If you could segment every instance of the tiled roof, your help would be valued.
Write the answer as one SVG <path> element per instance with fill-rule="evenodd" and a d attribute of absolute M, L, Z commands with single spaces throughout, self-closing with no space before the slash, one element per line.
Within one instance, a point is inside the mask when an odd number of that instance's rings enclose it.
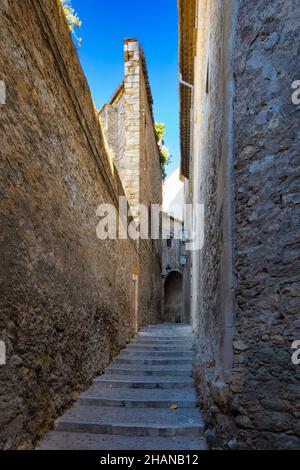
<path fill-rule="evenodd" d="M 194 84 L 194 61 L 196 42 L 196 8 L 197 0 L 178 0 L 179 10 L 179 70 L 182 75 L 182 80 L 192 85 Z M 187 178 L 189 177 L 189 168 L 191 141 L 191 109 L 192 89 L 181 84 L 180 87 L 180 125 L 181 147 L 181 175 Z"/>

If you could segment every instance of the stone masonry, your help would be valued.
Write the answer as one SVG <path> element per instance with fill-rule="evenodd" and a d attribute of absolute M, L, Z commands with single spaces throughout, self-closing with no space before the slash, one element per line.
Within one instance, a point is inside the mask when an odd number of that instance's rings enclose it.
<path fill-rule="evenodd" d="M 189 202 L 203 203 L 205 207 L 205 236 L 203 250 L 192 254 L 192 318 L 198 334 L 195 368 L 198 379 L 199 400 L 205 411 L 207 427 L 206 435 L 212 448 L 249 449 L 300 449 L 299 418 L 300 367 L 292 364 L 292 342 L 300 338 L 299 323 L 300 293 L 299 236 L 299 107 L 292 103 L 292 82 L 299 79 L 300 0 L 279 0 L 193 1 L 180 1 L 181 41 L 181 70 L 184 80 L 193 85 L 192 122 L 188 122 L 191 110 L 187 104 L 192 91 L 181 84 L 184 148 L 182 170 L 188 179 L 186 197 Z M 186 152 L 188 139 L 187 124 L 192 131 L 191 157 Z"/>
<path fill-rule="evenodd" d="M 151 211 L 151 204 L 162 205 L 162 177 L 159 156 L 159 151 L 154 130 L 154 123 L 152 107 L 153 103 L 144 53 L 136 39 L 132 38 L 124 40 L 124 80 L 115 92 L 109 103 L 105 105 L 100 112 L 102 126 L 128 201 L 132 215 L 138 223 L 139 212 L 138 205 L 142 204 L 145 208 L 149 222 L 148 232 L 138 240 L 141 269 L 138 281 L 139 287 L 140 325 L 148 321 L 156 321 L 161 308 L 161 241 L 148 239 L 148 233 L 150 233 Z"/>

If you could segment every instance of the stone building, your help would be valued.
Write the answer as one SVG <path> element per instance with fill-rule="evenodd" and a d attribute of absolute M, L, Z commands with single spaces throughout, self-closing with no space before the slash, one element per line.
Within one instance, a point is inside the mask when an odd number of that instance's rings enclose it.
<path fill-rule="evenodd" d="M 100 121 L 117 171 L 120 177 L 133 217 L 138 220 L 139 212 L 138 205 L 143 205 L 149 212 L 148 231 L 136 241 L 139 247 L 140 259 L 144 269 L 140 269 L 139 283 L 140 287 L 139 296 L 140 325 L 157 319 L 157 313 L 160 309 L 160 286 L 157 282 L 150 297 L 148 292 L 149 282 L 155 272 L 156 282 L 161 274 L 161 241 L 150 239 L 151 223 L 151 204 L 162 205 L 162 176 L 159 155 L 159 151 L 154 128 L 154 122 L 152 106 L 153 102 L 145 58 L 143 51 L 135 38 L 131 38 L 124 41 L 124 79 L 113 95 L 109 103 L 104 105 L 100 113 Z"/>
<path fill-rule="evenodd" d="M 162 275 L 163 279 L 162 294 L 162 303 L 164 307 L 163 316 L 163 320 L 167 322 L 179 322 L 188 323 L 189 319 L 188 312 L 185 311 L 184 298 L 184 285 L 185 267 L 187 260 L 187 254 L 183 240 L 184 221 L 183 220 L 184 189 L 183 184 L 179 178 L 179 168 L 166 178 L 163 187 L 163 201 L 162 224 Z"/>
<path fill-rule="evenodd" d="M 200 404 L 206 414 L 207 436 L 212 447 L 231 448 L 300 448 L 299 411 L 300 367 L 292 364 L 292 342 L 300 338 L 299 311 L 300 307 L 299 222 L 300 218 L 299 195 L 299 107 L 292 103 L 292 81 L 299 80 L 300 0 L 227 0 L 179 0 L 180 37 L 181 165 L 181 172 L 185 180 L 185 202 L 205 204 L 204 247 L 191 255 L 191 315 L 197 335 L 196 369 Z"/>
<path fill-rule="evenodd" d="M 133 42 L 127 41 L 126 69 L 130 69 L 132 60 L 135 72 L 125 83 L 125 88 L 136 90 L 126 95 L 124 109 L 130 111 L 132 120 L 124 130 L 125 145 L 118 156 L 128 166 L 129 174 L 112 158 L 102 132 L 98 115 L 62 10 L 58 1 L 24 0 L 14 2 L 0 1 L 0 78 L 6 85 L 6 103 L 0 106 L 1 161 L 0 168 L 0 291 L 0 340 L 6 345 L 6 365 L 0 365 L 0 447 L 6 449 L 31 448 L 39 437 L 51 428 L 55 418 L 63 412 L 107 365 L 133 335 L 140 324 L 160 321 L 160 300 L 161 270 L 159 245 L 143 240 L 139 243 L 134 239 L 98 240 L 96 234 L 98 205 L 105 203 L 113 205 L 119 211 L 119 196 L 126 197 L 130 206 L 135 201 L 161 203 L 161 177 L 157 147 L 154 138 L 150 89 L 146 74 L 145 59 L 131 50 Z M 140 95 L 139 104 L 135 100 L 135 92 Z"/>

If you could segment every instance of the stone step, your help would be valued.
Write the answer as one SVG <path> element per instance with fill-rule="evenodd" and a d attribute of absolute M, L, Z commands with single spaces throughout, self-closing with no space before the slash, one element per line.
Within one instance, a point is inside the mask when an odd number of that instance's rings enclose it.
<path fill-rule="evenodd" d="M 171 336 L 160 335 L 156 334 L 148 333 L 140 333 L 134 338 L 139 339 L 145 339 L 159 341 L 173 341 L 171 342 L 178 341 L 188 341 L 190 342 L 194 340 L 191 336 L 191 335 Z"/>
<path fill-rule="evenodd" d="M 182 365 L 188 365 L 192 368 L 192 359 L 172 358 L 174 359 L 170 358 L 165 359 L 157 358 L 148 359 L 139 357 L 138 359 L 134 359 L 133 357 L 128 357 L 118 356 L 118 357 L 114 359 L 113 364 L 117 364 L 146 365 L 177 365 L 175 364 Z"/>
<path fill-rule="evenodd" d="M 154 357 L 161 358 L 176 357 L 186 359 L 193 359 L 193 355 L 192 351 L 181 352 L 167 351 L 150 351 L 150 353 L 147 349 L 131 350 L 130 348 L 126 348 L 121 351 L 120 356 L 141 357 L 147 357 L 147 358 L 151 357 L 156 358 Z"/>
<path fill-rule="evenodd" d="M 180 334 L 186 332 L 192 333 L 193 329 L 191 325 L 181 324 L 171 324 L 171 322 L 168 326 L 168 324 L 158 325 L 148 325 L 143 327 L 141 331 L 151 331 L 166 332 L 169 334 Z"/>
<path fill-rule="evenodd" d="M 129 409 L 138 408 L 165 409 L 168 409 L 175 405 L 177 409 L 190 408 L 196 408 L 196 402 L 191 400 L 176 401 L 174 404 L 171 400 L 166 399 L 164 400 L 152 400 L 154 401 L 147 400 L 121 399 L 103 398 L 89 397 L 87 396 L 80 398 L 79 403 L 85 406 L 95 406 L 119 408 L 131 408 Z"/>
<path fill-rule="evenodd" d="M 189 409 L 188 414 L 186 409 L 169 410 L 171 409 L 135 409 L 117 408 L 97 406 L 84 406 L 77 404 L 62 417 L 56 421 L 55 430 L 61 432 L 80 432 L 96 434 L 112 434 L 138 436 L 160 436 L 164 437 L 177 436 L 199 436 L 203 434 L 204 425 L 197 409 Z"/>
<path fill-rule="evenodd" d="M 137 340 L 142 341 L 153 341 L 162 343 L 164 342 L 168 342 L 172 343 L 177 342 L 187 342 L 192 343 L 194 340 L 194 338 L 190 336 L 184 337 L 176 337 L 172 338 L 163 336 L 164 337 L 160 337 L 156 335 L 141 335 L 137 334 L 133 340 L 133 341 Z"/>
<path fill-rule="evenodd" d="M 123 450 L 131 451 L 144 450 L 148 451 L 157 450 L 181 450 L 196 451 L 207 450 L 206 442 L 203 438 L 178 436 L 170 437 L 153 437 L 147 436 L 147 438 L 137 436 L 133 436 L 94 434 L 71 432 L 51 432 L 43 441 L 38 448 L 38 450 L 93 450 L 102 451 Z"/>
<path fill-rule="evenodd" d="M 137 376 L 114 376 L 102 375 L 104 376 L 97 377 L 94 381 L 94 383 L 101 383 L 107 387 L 112 388 L 125 388 L 123 387 L 134 389 L 179 389 L 194 388 L 194 382 L 192 377 L 185 377 L 179 376 L 175 377 L 155 376 L 147 376 L 143 375 Z"/>
<path fill-rule="evenodd" d="M 178 390 L 161 390 L 153 389 L 155 390 L 133 389 L 129 388 L 109 389 L 100 383 L 96 383 L 86 392 L 81 395 L 80 400 L 80 405 L 93 406 L 106 406 L 117 407 L 140 408 L 169 408 L 173 405 L 175 405 L 179 408 L 196 408 L 196 395 L 194 390 L 190 388 Z"/>
<path fill-rule="evenodd" d="M 137 339 L 133 341 L 129 344 L 134 345 L 157 346 L 164 347 L 185 347 L 192 348 L 193 346 L 193 342 L 185 341 L 164 341 L 158 340 L 160 341 L 152 340 Z"/>
<path fill-rule="evenodd" d="M 106 370 L 106 375 L 137 375 L 160 376 L 184 376 L 188 377 L 192 375 L 192 366 L 149 366 L 137 365 L 133 368 L 125 365 L 116 365 L 114 364 L 109 366 Z"/>
<path fill-rule="evenodd" d="M 193 349 L 186 346 L 185 347 L 161 346 L 153 346 L 155 345 L 148 346 L 140 344 L 134 345 L 130 345 L 126 347 L 125 351 L 140 351 L 142 350 L 149 354 L 153 351 L 159 351 L 160 353 L 169 352 L 186 353 L 190 353 Z"/>

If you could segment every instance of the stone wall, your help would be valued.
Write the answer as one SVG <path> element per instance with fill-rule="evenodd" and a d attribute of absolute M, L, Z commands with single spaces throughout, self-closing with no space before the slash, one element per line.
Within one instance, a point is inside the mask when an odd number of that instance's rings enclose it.
<path fill-rule="evenodd" d="M 234 362 L 232 386 L 235 392 L 233 404 L 236 411 L 237 439 L 252 447 L 263 448 L 300 448 L 300 394 L 300 367 L 291 363 L 291 346 L 293 341 L 300 338 L 300 251 L 299 240 L 300 204 L 299 181 L 300 172 L 299 137 L 299 108 L 291 103 L 292 82 L 300 77 L 299 55 L 300 28 L 299 24 L 300 0 L 267 0 L 255 2 L 240 0 L 237 19 L 237 38 L 234 57 L 234 72 L 236 79 L 236 89 L 234 105 L 236 204 L 236 252 L 235 267 L 237 274 L 236 298 L 237 302 L 236 323 L 234 342 Z"/>
<path fill-rule="evenodd" d="M 200 403 L 206 417 L 208 441 L 213 448 L 243 448 L 260 449 L 299 448 L 299 392 L 300 368 L 292 364 L 291 343 L 300 337 L 298 313 L 299 309 L 299 187 L 299 108 L 291 103 L 291 83 L 299 77 L 298 53 L 300 32 L 298 19 L 299 1 L 266 0 L 208 1 L 198 1 L 198 35 L 195 60 L 193 146 L 189 185 L 187 193 L 188 202 L 203 203 L 205 207 L 205 238 L 203 250 L 192 254 L 192 312 L 194 326 L 198 335 L 195 367 Z"/>
<path fill-rule="evenodd" d="M 111 161 L 105 153 L 98 117 L 63 14 L 56 1 L 25 0 L 10 2 L 2 0 L 0 4 L 0 78 L 7 84 L 7 104 L 0 107 L 1 158 L 0 169 L 0 251 L 1 255 L 0 278 L 1 301 L 0 337 L 7 345 L 7 366 L 1 367 L 0 382 L 0 447 L 7 449 L 32 447 L 37 439 L 52 426 L 54 419 L 64 411 L 102 370 L 133 334 L 135 325 L 132 274 L 138 272 L 139 262 L 136 246 L 131 240 L 117 241 L 111 240 L 101 241 L 96 238 L 96 207 L 103 202 L 117 205 L 119 195 L 124 195 L 121 183 Z"/>
<path fill-rule="evenodd" d="M 124 83 L 118 88 L 109 104 L 104 107 L 100 113 L 106 137 L 113 154 L 113 158 L 128 200 L 133 217 L 137 220 L 139 215 L 137 204 L 143 204 L 149 213 L 149 233 L 150 235 L 151 204 L 162 205 L 162 176 L 159 157 L 159 151 L 154 130 L 154 123 L 152 107 L 152 98 L 145 56 L 137 40 L 133 38 L 124 40 Z M 148 322 L 154 322 L 161 321 L 161 241 L 149 239 L 146 233 L 143 239 L 138 241 L 140 261 L 139 280 L 139 326 Z"/>
<path fill-rule="evenodd" d="M 191 251 L 191 312 L 193 324 L 197 335 L 197 352 L 195 362 L 195 371 L 198 387 L 200 403 L 206 416 L 208 428 L 216 429 L 215 422 L 220 412 L 215 399 L 225 385 L 227 375 L 231 365 L 232 337 L 232 318 L 228 317 L 233 314 L 232 283 L 232 274 L 229 269 L 232 253 L 231 233 L 233 217 L 231 213 L 234 187 L 231 176 L 232 166 L 232 149 L 230 145 L 230 126 L 228 110 L 231 101 L 230 90 L 230 73 L 228 57 L 230 38 L 231 10 L 228 6 L 230 2 L 217 1 L 213 2 L 203 0 L 198 3 L 198 23 L 195 64 L 192 154 L 189 183 L 186 189 L 187 203 L 204 204 L 204 245 L 201 251 Z"/>
<path fill-rule="evenodd" d="M 99 114 L 102 127 L 116 167 L 120 176 L 121 169 L 120 165 L 124 158 L 125 144 L 125 117 L 124 94 L 124 84 L 123 83 L 118 88 L 109 104 L 105 104 Z"/>
<path fill-rule="evenodd" d="M 141 48 L 139 46 L 139 70 L 140 76 L 139 87 L 140 95 L 139 108 L 140 112 L 139 147 L 139 202 L 149 209 L 149 235 L 151 228 L 151 204 L 162 205 L 162 174 L 160 165 L 159 152 L 154 129 L 154 123 L 152 107 L 152 99 L 145 57 Z M 162 249 L 160 240 L 153 240 L 150 238 L 147 240 L 141 240 L 139 246 L 141 256 L 143 260 L 144 270 L 140 269 L 140 312 L 141 320 L 144 324 L 146 318 L 150 317 L 152 324 L 161 321 L 161 271 Z M 138 107 L 136 103 L 132 103 L 134 113 Z M 133 130 L 133 121 L 128 128 Z M 131 43 L 134 49 L 136 43 Z M 137 83 L 133 81 L 132 86 Z M 130 52 L 128 58 L 130 61 Z M 130 42 L 128 46 L 130 49 Z"/>

